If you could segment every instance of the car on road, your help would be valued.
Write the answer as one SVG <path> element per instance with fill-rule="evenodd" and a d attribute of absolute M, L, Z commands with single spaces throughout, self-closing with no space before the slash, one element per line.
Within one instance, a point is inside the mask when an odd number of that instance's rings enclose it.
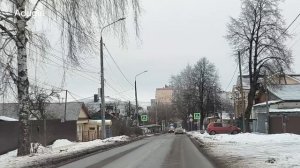
<path fill-rule="evenodd" d="M 168 133 L 174 133 L 175 132 L 175 128 L 172 126 L 171 125 L 168 131 Z"/>
<path fill-rule="evenodd" d="M 177 134 L 184 134 L 185 131 L 184 130 L 182 127 L 179 127 L 175 129 L 174 133 Z"/>
<path fill-rule="evenodd" d="M 210 135 L 219 134 L 237 134 L 241 132 L 241 129 L 235 126 L 231 125 L 223 125 L 222 123 L 214 122 L 209 124 L 208 123 L 207 131 Z"/>

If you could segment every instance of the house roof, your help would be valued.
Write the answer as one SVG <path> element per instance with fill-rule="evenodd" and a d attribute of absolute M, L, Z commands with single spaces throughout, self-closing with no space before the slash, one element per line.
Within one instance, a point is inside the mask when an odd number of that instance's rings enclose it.
<path fill-rule="evenodd" d="M 83 102 L 69 102 L 67 103 L 66 114 L 66 120 L 78 120 L 79 115 L 81 108 L 85 107 Z M 46 107 L 46 111 L 50 114 L 52 114 L 55 118 L 60 119 L 62 119 L 64 116 L 65 108 L 65 104 L 63 103 L 52 103 L 47 106 Z M 85 111 L 87 115 L 89 114 Z"/>
<path fill-rule="evenodd" d="M 76 120 L 78 119 L 81 108 L 83 108 L 85 112 L 84 103 L 82 102 L 69 102 L 67 103 L 66 114 L 66 120 Z M 0 115 L 15 119 L 19 119 L 18 108 L 18 103 L 6 103 L 2 104 L 1 102 L 0 107 Z M 56 119 L 62 119 L 64 116 L 65 108 L 65 104 L 63 103 L 51 103 L 45 107 L 46 111 L 47 114 Z"/>
<path fill-rule="evenodd" d="M 276 104 L 282 102 L 282 100 L 271 100 L 273 101 L 268 101 L 268 104 L 271 105 L 272 104 Z M 266 104 L 266 102 L 261 102 L 263 103 L 259 103 L 252 106 L 254 107 L 261 106 L 265 106 Z"/>
<path fill-rule="evenodd" d="M 250 80 L 249 75 L 242 75 L 242 79 L 243 89 L 250 89 Z M 285 74 L 285 78 L 286 77 L 290 78 L 300 83 L 300 74 Z M 236 86 L 239 87 L 240 85 L 240 75 L 239 77 L 238 75 L 237 80 Z M 262 77 L 263 76 L 259 77 L 259 80 L 263 79 L 262 78 Z M 276 74 L 278 74 L 277 72 Z"/>
<path fill-rule="evenodd" d="M 271 113 L 300 113 L 300 108 L 285 109 L 274 109 L 270 108 L 269 111 Z M 266 111 L 259 111 L 261 112 L 256 112 L 259 113 L 266 113 Z"/>
<path fill-rule="evenodd" d="M 269 91 L 279 99 L 281 100 L 288 101 L 292 101 L 299 100 L 300 102 L 300 85 L 298 84 L 294 85 L 280 85 L 280 87 L 278 88 L 268 88 Z"/>
<path fill-rule="evenodd" d="M 0 121 L 17 121 L 17 119 L 12 118 L 4 116 L 0 116 Z"/>
<path fill-rule="evenodd" d="M 269 109 L 269 112 L 274 113 L 291 113 L 300 112 L 300 108 L 295 108 L 293 109 Z"/>

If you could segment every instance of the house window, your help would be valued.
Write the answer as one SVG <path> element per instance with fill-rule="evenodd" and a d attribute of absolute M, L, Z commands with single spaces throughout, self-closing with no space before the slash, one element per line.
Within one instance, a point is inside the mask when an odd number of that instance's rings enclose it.
<path fill-rule="evenodd" d="M 90 127 L 89 130 L 95 130 L 95 127 Z"/>

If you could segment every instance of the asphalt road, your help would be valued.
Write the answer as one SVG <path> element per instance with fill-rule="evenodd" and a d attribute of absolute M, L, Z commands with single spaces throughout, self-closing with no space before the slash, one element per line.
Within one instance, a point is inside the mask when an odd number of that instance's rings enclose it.
<path fill-rule="evenodd" d="M 131 143 L 127 145 L 112 149 L 105 152 L 99 153 L 74 162 L 68 164 L 61 167 L 62 168 L 81 168 L 85 167 L 92 168 L 210 168 L 214 167 L 210 162 L 194 145 L 189 138 L 185 135 L 181 135 L 167 134 L 169 135 L 164 135 L 147 138 Z"/>

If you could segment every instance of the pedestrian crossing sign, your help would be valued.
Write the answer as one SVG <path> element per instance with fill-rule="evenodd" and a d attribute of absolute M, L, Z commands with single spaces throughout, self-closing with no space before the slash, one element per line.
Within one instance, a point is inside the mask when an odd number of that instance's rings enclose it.
<path fill-rule="evenodd" d="M 200 117 L 200 113 L 194 113 L 194 120 L 200 120 L 201 116 Z"/>
<path fill-rule="evenodd" d="M 148 121 L 148 116 L 146 115 L 141 115 L 141 121 Z"/>

